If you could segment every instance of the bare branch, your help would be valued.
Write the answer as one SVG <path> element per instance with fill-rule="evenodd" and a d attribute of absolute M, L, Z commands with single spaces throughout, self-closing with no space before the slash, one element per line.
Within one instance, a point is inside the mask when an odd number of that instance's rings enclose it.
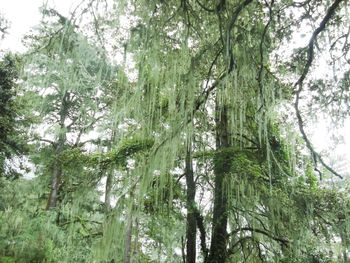
<path fill-rule="evenodd" d="M 42 138 L 38 139 L 43 142 L 46 142 L 51 144 L 54 145 L 57 143 L 53 141 L 48 139 Z"/>
<path fill-rule="evenodd" d="M 297 90 L 296 91 L 296 97 L 294 106 L 296 111 L 296 117 L 297 115 L 299 129 L 305 142 L 307 147 L 310 151 L 314 162 L 314 166 L 315 166 L 317 170 L 317 161 L 319 161 L 328 171 L 342 179 L 344 178 L 340 175 L 325 163 L 320 155 L 314 149 L 304 130 L 303 121 L 299 108 L 299 104 L 300 94 L 303 88 L 303 83 L 309 71 L 313 61 L 314 57 L 314 44 L 316 40 L 318 35 L 325 29 L 326 25 L 332 17 L 334 15 L 335 11 L 340 4 L 343 0 L 336 0 L 331 6 L 328 10 L 326 15 L 321 22 L 319 26 L 313 33 L 308 45 L 307 50 L 307 61 L 305 65 L 302 73 L 298 80 L 294 86 Z"/>
<path fill-rule="evenodd" d="M 261 229 L 249 227 L 242 227 L 244 228 L 237 229 L 228 234 L 230 235 L 234 235 L 238 233 L 238 232 L 247 231 L 258 233 L 262 234 L 278 242 L 283 246 L 287 247 L 289 243 L 289 240 L 279 237 L 274 236 L 273 234 L 267 231 Z"/>

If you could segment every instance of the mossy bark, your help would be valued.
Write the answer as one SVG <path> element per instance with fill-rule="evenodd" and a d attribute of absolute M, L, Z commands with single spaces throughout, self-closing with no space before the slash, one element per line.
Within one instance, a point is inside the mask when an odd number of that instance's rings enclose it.
<path fill-rule="evenodd" d="M 114 176 L 112 171 L 108 171 L 106 182 L 105 191 L 105 206 L 106 212 L 109 212 L 111 208 L 111 197 L 113 185 L 113 182 Z"/>
<path fill-rule="evenodd" d="M 69 97 L 69 93 L 65 92 L 64 96 L 63 96 L 60 108 L 59 115 L 59 121 L 60 129 L 57 141 L 54 145 L 55 149 L 55 153 L 53 166 L 51 178 L 51 189 L 46 208 L 46 210 L 51 210 L 55 208 L 57 204 L 57 199 L 62 182 L 62 170 L 60 160 L 55 158 L 62 152 L 67 141 L 67 127 L 65 126 L 65 122 L 68 116 L 69 109 L 70 105 Z"/>
<path fill-rule="evenodd" d="M 226 259 L 227 227 L 228 216 L 227 209 L 227 194 L 224 188 L 225 177 L 227 176 L 231 168 L 231 158 L 232 152 L 224 150 L 230 147 L 228 132 L 228 124 L 227 109 L 224 105 L 221 109 L 217 105 L 216 110 L 216 144 L 217 152 L 214 158 L 214 173 L 215 177 L 214 182 L 214 202 L 212 224 L 212 235 L 209 256 L 205 263 L 223 263 Z"/>
<path fill-rule="evenodd" d="M 196 259 L 196 229 L 195 204 L 195 197 L 196 189 L 193 172 L 191 153 L 190 149 L 187 150 L 185 165 L 185 171 L 187 190 L 186 203 L 187 201 L 187 217 L 186 240 L 186 263 L 195 263 Z"/>

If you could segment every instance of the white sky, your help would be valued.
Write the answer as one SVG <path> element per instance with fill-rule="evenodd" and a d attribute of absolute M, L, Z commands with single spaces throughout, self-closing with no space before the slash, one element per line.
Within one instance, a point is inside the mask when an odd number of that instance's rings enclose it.
<path fill-rule="evenodd" d="M 68 15 L 70 10 L 75 7 L 77 1 L 71 0 L 4 0 L 0 0 L 0 13 L 5 16 L 6 19 L 10 21 L 10 25 L 9 34 L 6 35 L 4 40 L 0 41 L 0 50 L 24 51 L 24 47 L 21 42 L 22 37 L 29 32 L 31 28 L 39 23 L 41 16 L 39 9 L 43 4 L 47 4 L 50 7 L 54 8 L 63 15 Z"/>
<path fill-rule="evenodd" d="M 4 51 L 23 52 L 25 49 L 21 42 L 21 40 L 25 34 L 29 32 L 31 28 L 40 23 L 41 15 L 38 9 L 44 4 L 51 8 L 55 8 L 60 13 L 65 16 L 69 16 L 70 11 L 74 9 L 81 1 L 73 0 L 1 0 L 0 13 L 5 16 L 6 19 L 10 21 L 10 28 L 4 40 L 0 41 L 0 51 Z M 313 129 L 311 139 L 318 151 L 321 151 L 327 149 L 331 142 L 326 129 L 320 124 Z M 341 144 L 337 146 L 334 152 L 334 155 L 340 155 L 346 159 L 350 164 L 350 140 L 349 136 L 345 136 L 350 132 L 350 123 L 349 120 L 346 124 L 342 133 L 344 134 L 345 144 Z"/>

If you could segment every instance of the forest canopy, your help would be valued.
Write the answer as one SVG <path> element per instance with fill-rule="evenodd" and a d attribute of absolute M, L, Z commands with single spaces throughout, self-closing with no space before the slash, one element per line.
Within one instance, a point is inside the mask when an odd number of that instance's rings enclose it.
<path fill-rule="evenodd" d="M 322 151 L 312 137 L 312 130 L 316 123 L 330 126 L 329 136 L 334 139 L 333 150 L 341 140 L 340 127 L 349 120 L 350 108 L 350 27 L 349 4 L 347 0 L 319 1 L 259 0 L 177 0 L 173 1 L 153 0 L 92 0 L 79 2 L 66 17 L 47 4 L 39 8 L 43 19 L 22 39 L 26 46 L 26 52 L 3 55 L 0 65 L 0 262 L 94 262 L 98 263 L 175 262 L 191 263 L 258 262 L 350 262 L 350 223 L 349 168 L 336 154 Z M 0 32 L 4 38 L 10 29 L 7 19 L 0 17 Z"/>

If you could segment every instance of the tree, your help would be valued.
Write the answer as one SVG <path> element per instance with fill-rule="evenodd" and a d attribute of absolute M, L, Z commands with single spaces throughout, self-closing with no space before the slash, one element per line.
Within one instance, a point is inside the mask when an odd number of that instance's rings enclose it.
<path fill-rule="evenodd" d="M 46 209 L 56 208 L 58 195 L 64 182 L 62 164 L 59 157 L 67 148 L 84 146 L 87 142 L 80 139 L 94 129 L 106 110 L 108 97 L 104 97 L 107 85 L 113 78 L 113 67 L 109 66 L 105 60 L 103 51 L 89 44 L 87 38 L 75 31 L 75 27 L 70 20 L 60 15 L 54 10 L 44 10 L 48 17 L 53 16 L 60 20 L 51 24 L 43 22 L 38 36 L 29 37 L 31 49 L 27 57 L 27 79 L 31 86 L 28 90 L 35 97 L 31 100 L 36 101 L 34 110 L 42 117 L 40 125 L 46 131 L 33 137 L 38 143 L 39 149 L 47 149 L 39 143 L 49 144 L 50 151 L 44 152 L 50 154 L 49 170 L 51 174 L 51 190 Z"/>
<path fill-rule="evenodd" d="M 12 158 L 19 157 L 27 151 L 25 135 L 24 134 L 24 130 L 26 120 L 23 114 L 23 108 L 20 104 L 20 99 L 16 98 L 18 90 L 16 82 L 18 78 L 18 70 L 19 58 L 11 54 L 7 54 L 0 63 L 0 139 L 0 177 L 4 176 L 8 178 L 17 178 L 21 175 L 8 163 Z"/>
<path fill-rule="evenodd" d="M 249 260 L 271 260 L 280 254 L 309 253 L 291 242 L 302 232 L 289 230 L 288 225 L 298 225 L 293 217 L 287 220 L 289 213 L 284 207 L 293 190 L 302 192 L 304 185 L 291 184 L 291 178 L 303 176 L 292 159 L 301 155 L 293 149 L 296 142 L 283 139 L 282 133 L 286 130 L 281 123 L 277 110 L 285 103 L 293 104 L 296 112 L 296 120 L 306 147 L 310 150 L 315 169 L 319 172 L 318 163 L 335 175 L 342 177 L 332 169 L 314 149 L 305 131 L 303 116 L 300 107 L 300 93 L 314 82 L 311 71 L 316 70 L 314 61 L 318 56 L 315 49 L 316 41 L 321 42 L 324 35 L 340 31 L 346 36 L 346 31 L 340 29 L 348 22 L 340 23 L 346 5 L 344 1 L 336 1 L 320 7 L 313 0 L 299 3 L 264 1 L 219 1 L 205 4 L 200 1 L 179 1 L 168 3 L 161 1 L 138 1 L 125 8 L 125 13 L 137 21 L 132 27 L 128 50 L 135 55 L 138 78 L 132 94 L 134 109 L 125 108 L 121 110 L 140 125 L 144 136 L 156 136 L 156 143 L 144 169 L 144 179 L 139 185 L 140 189 L 149 189 L 154 179 L 154 170 L 160 172 L 157 186 L 161 189 L 168 186 L 167 173 L 180 162 L 185 162 L 184 142 L 196 137 L 191 148 L 208 156 L 206 161 L 210 167 L 206 172 L 210 178 L 206 184 L 212 185 L 212 208 L 203 223 L 203 216 L 197 215 L 197 225 L 207 224 L 200 232 L 202 243 L 202 255 L 204 262 L 223 262 Z M 290 61 L 281 55 L 279 46 L 289 40 L 296 28 L 307 23 L 314 29 L 307 45 L 293 53 Z M 188 243 L 187 256 L 193 261 L 193 241 Z M 168 262 L 180 260 L 165 254 Z M 347 104 L 347 96 L 344 92 L 340 99 Z M 190 184 L 190 164 L 188 164 L 187 179 Z M 141 190 L 139 196 L 147 196 L 147 190 Z M 332 43 L 339 48 L 343 43 L 337 41 Z M 212 143 L 205 144 L 202 138 L 208 138 Z M 302 230 L 311 222 L 304 220 Z M 190 218 L 194 210 L 187 206 Z M 187 234 L 187 241 L 193 239 L 193 235 Z M 301 212 L 297 206 L 293 213 Z M 339 91 L 345 92 L 345 88 L 339 87 Z M 124 123 L 120 117 L 116 122 Z M 313 85 L 313 91 L 319 90 Z"/>
<path fill-rule="evenodd" d="M 34 105 L 43 105 L 36 109 L 48 130 L 45 136 L 36 135 L 38 154 L 32 157 L 41 167 L 41 174 L 51 174 L 51 192 L 47 214 L 33 217 L 40 219 L 52 218 L 49 228 L 54 230 L 45 238 L 57 246 L 40 259 L 68 262 L 84 261 L 109 262 L 202 262 L 206 263 L 231 262 L 332 262 L 348 260 L 349 195 L 338 188 L 325 187 L 320 178 L 331 176 L 339 180 L 343 178 L 315 148 L 308 135 L 307 122 L 311 117 L 311 111 L 329 114 L 337 124 L 348 115 L 348 34 L 349 22 L 346 16 L 347 1 L 322 2 L 309 0 L 303 2 L 279 1 L 223 0 L 207 2 L 198 0 L 158 1 L 121 1 L 106 9 L 100 1 L 91 1 L 77 8 L 73 13 L 91 14 L 92 24 L 80 31 L 81 27 L 51 9 L 44 12 L 60 21 L 41 28 L 40 34 L 29 38 L 32 48 L 26 68 L 28 90 Z M 96 126 L 108 131 L 86 146 L 97 146 L 101 150 L 84 151 L 81 138 Z M 301 28 L 307 28 L 308 42 L 300 48 L 284 50 Z M 107 63 L 108 48 L 119 53 L 125 59 L 116 72 Z M 338 72 L 332 77 L 318 74 L 322 58 Z M 60 256 L 62 236 L 68 237 L 72 256 Z M 106 177 L 104 208 L 98 197 L 97 185 Z M 18 239 L 20 235 L 8 232 L 7 223 L 0 234 Z M 86 34 L 96 34 L 96 42 L 82 36 Z M 130 22 L 124 28 L 120 23 L 126 16 Z M 0 216 L 12 218 L 5 210 Z M 47 183 L 39 183 L 44 193 Z M 98 43 L 106 49 L 100 49 L 91 43 Z M 107 35 L 117 36 L 115 40 L 108 40 Z M 5 248 L 6 253 L 18 250 Z"/>

